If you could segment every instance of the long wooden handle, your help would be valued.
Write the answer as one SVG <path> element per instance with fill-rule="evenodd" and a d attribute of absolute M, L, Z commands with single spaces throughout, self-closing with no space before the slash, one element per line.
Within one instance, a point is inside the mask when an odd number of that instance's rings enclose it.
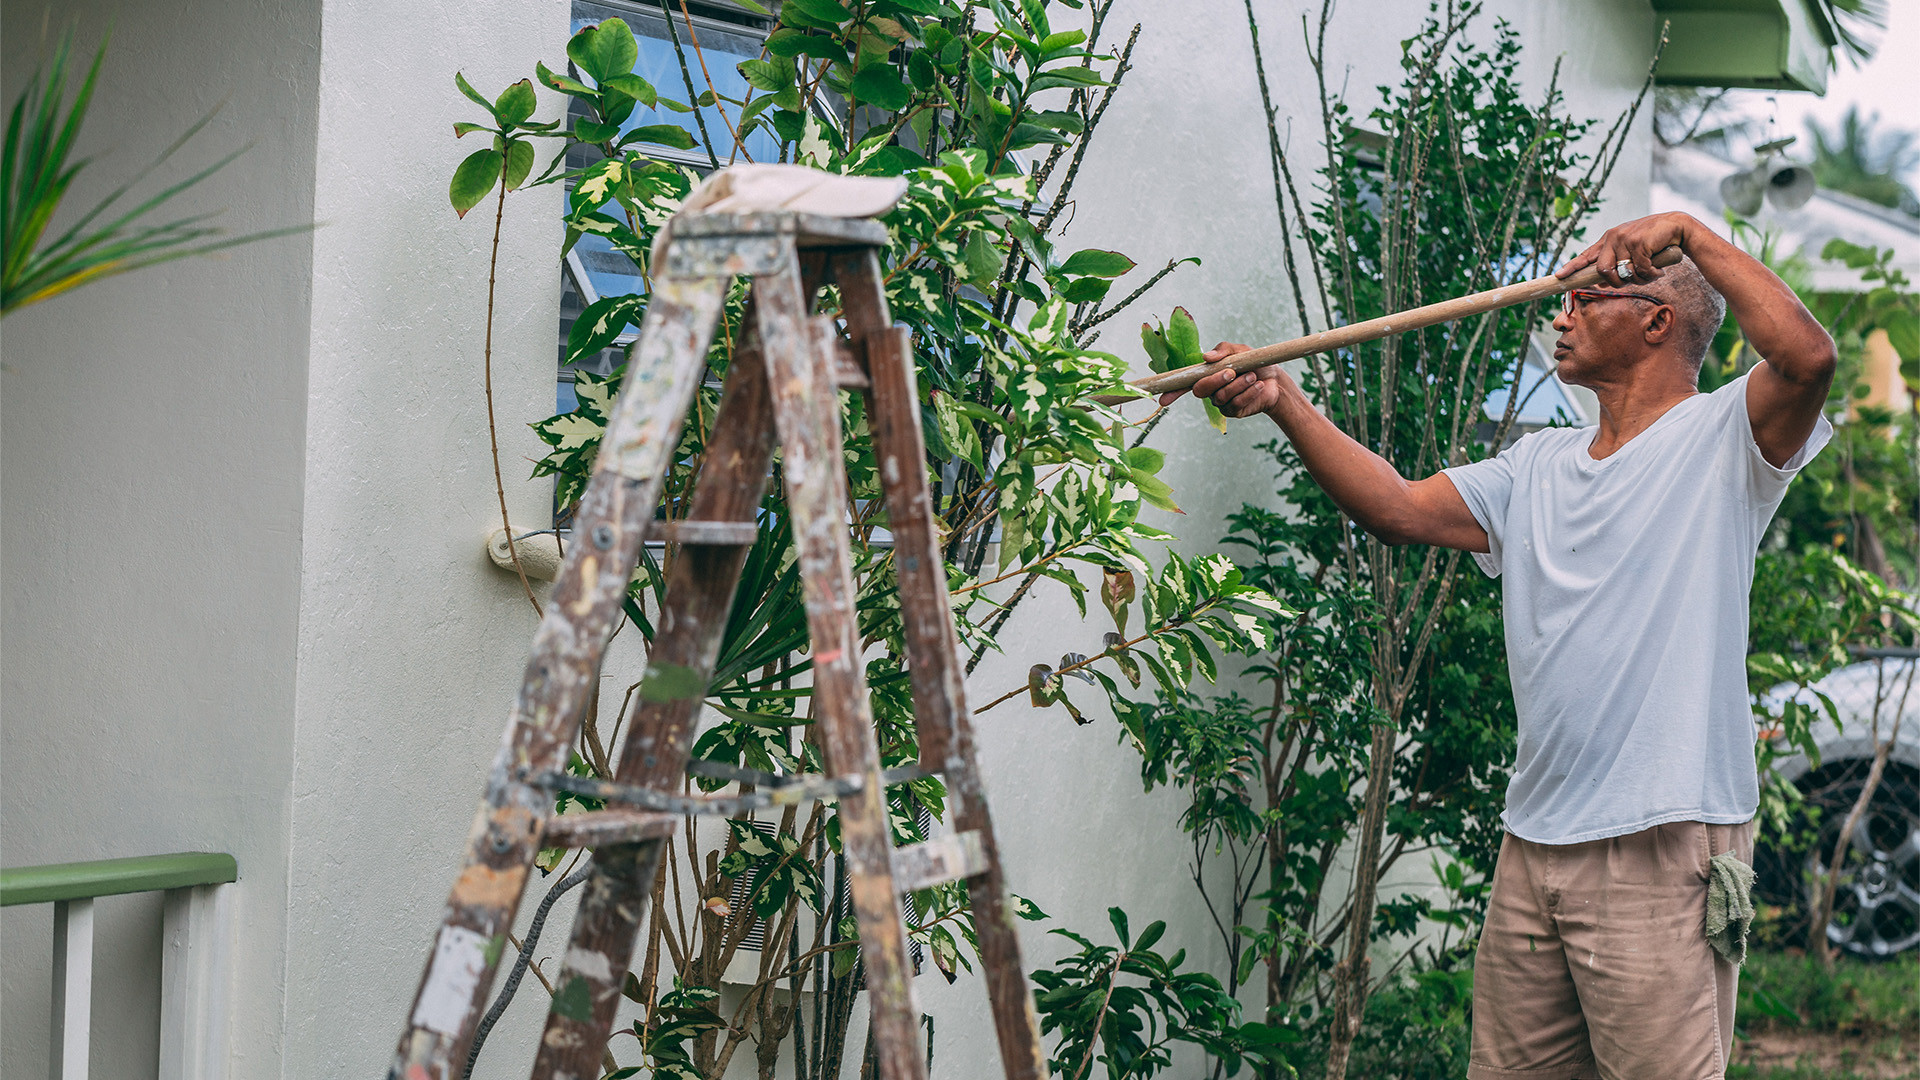
<path fill-rule="evenodd" d="M 1606 285 L 1597 267 L 1589 267 L 1563 280 L 1551 275 L 1448 300 L 1242 352 L 1220 362 L 1191 365 L 1129 383 L 1151 395 L 1189 389 L 1206 376 L 1226 369 L 1242 373 L 1306 356 L 1352 346 L 1388 336 L 1536 300 L 1552 297 L 1572 290 Z M 1657 252 L 1651 260 L 1656 267 L 1668 267 L 1681 260 L 1683 252 L 1676 244 Z M 1109 405 L 1140 399 L 1108 394 L 1095 396 L 1093 401 Z"/>

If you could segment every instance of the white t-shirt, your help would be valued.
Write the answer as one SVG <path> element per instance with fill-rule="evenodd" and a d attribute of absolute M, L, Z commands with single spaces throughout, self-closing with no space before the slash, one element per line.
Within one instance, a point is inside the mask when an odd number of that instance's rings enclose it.
<path fill-rule="evenodd" d="M 1745 670 L 1749 598 L 1756 549 L 1792 477 L 1826 444 L 1833 430 L 1825 418 L 1784 469 L 1768 464 L 1751 435 L 1745 375 L 1714 392 L 1685 399 L 1604 460 L 1588 455 L 1595 428 L 1554 428 L 1531 433 L 1489 460 L 1444 470 L 1490 538 L 1490 553 L 1474 556 L 1488 576 L 1502 576 L 1506 640 L 1518 718 L 1518 750 L 1502 822 L 1508 831 L 1537 843 L 1570 844 L 1627 834 L 1672 821 L 1739 823 L 1753 817 L 1759 798 Z"/>

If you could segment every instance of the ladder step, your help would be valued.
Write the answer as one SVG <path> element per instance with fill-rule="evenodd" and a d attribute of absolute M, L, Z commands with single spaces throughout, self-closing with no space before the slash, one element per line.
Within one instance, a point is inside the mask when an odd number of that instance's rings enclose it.
<path fill-rule="evenodd" d="M 685 796 L 636 785 L 605 781 L 555 771 L 536 775 L 528 782 L 549 791 L 565 791 L 606 802 L 674 815 L 697 814 L 735 816 L 755 810 L 798 804 L 803 802 L 835 800 L 862 789 L 863 781 L 858 775 L 835 779 L 810 774 L 780 785 L 734 796 Z"/>
<path fill-rule="evenodd" d="M 973 877 L 988 872 L 990 866 L 980 835 L 976 830 L 967 830 L 920 843 L 897 848 L 893 851 L 893 875 L 897 890 L 906 892 Z"/>
<path fill-rule="evenodd" d="M 542 835 L 542 842 L 545 847 L 587 848 L 669 837 L 678 828 L 682 820 L 680 816 L 664 812 L 612 809 L 560 815 L 548 819 Z"/>
<path fill-rule="evenodd" d="M 759 526 L 753 522 L 682 519 L 653 522 L 654 537 L 669 543 L 689 545 L 730 546 L 750 546 L 755 543 L 759 532 Z"/>

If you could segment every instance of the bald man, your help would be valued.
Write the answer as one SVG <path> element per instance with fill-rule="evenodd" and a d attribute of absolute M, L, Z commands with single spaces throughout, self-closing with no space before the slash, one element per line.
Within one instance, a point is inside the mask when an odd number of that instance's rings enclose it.
<path fill-rule="evenodd" d="M 1411 480 L 1327 421 L 1279 367 L 1209 376 L 1191 388 L 1231 418 L 1267 414 L 1294 445 L 1313 479 L 1362 527 L 1388 543 L 1422 543 L 1469 551 L 1486 574 L 1502 578 L 1506 638 L 1519 724 L 1517 756 L 1501 821 L 1506 829 L 1476 960 L 1470 1080 L 1705 1080 L 1723 1077 L 1732 1041 L 1737 967 L 1710 947 L 1704 933 L 1710 859 L 1728 852 L 1750 866 L 1758 788 L 1744 661 L 1754 554 L 1790 480 L 1831 437 L 1823 411 L 1836 364 L 1834 342 L 1778 276 L 1689 216 L 1663 213 L 1614 226 L 1557 275 L 1597 266 L 1607 287 L 1569 292 L 1554 322 L 1558 378 L 1593 390 L 1601 411 L 1596 427 L 1538 430 L 1489 459 Z M 1697 392 L 1699 368 L 1729 307 L 1760 363 L 1711 395 Z M 1651 257 L 1676 244 L 1687 258 L 1662 271 Z M 1215 361 L 1247 348 L 1224 342 L 1205 356 Z"/>

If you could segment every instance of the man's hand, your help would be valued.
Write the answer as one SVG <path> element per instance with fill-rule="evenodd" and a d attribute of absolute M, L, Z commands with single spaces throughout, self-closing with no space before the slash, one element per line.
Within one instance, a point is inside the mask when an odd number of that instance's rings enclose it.
<path fill-rule="evenodd" d="M 1224 416 L 1243 418 L 1270 411 L 1280 401 L 1283 391 L 1291 381 L 1277 364 L 1242 374 L 1225 369 L 1204 377 L 1191 388 L 1193 396 L 1210 399 Z M 1207 362 L 1217 362 L 1252 349 L 1248 345 L 1222 342 L 1201 356 Z M 1184 391 L 1174 391 L 1160 396 L 1159 403 L 1164 407 L 1183 395 Z"/>
<path fill-rule="evenodd" d="M 1695 219 L 1683 213 L 1666 213 L 1639 218 L 1611 228 L 1579 255 L 1555 271 L 1555 276 L 1564 279 L 1589 265 L 1597 267 L 1603 280 L 1616 287 L 1632 282 L 1648 282 L 1662 277 L 1664 272 L 1651 261 L 1653 255 L 1669 246 L 1677 246 L 1687 252 L 1691 226 L 1697 225 Z M 1616 272 L 1622 260 L 1631 264 L 1632 276 L 1622 276 Z"/>

